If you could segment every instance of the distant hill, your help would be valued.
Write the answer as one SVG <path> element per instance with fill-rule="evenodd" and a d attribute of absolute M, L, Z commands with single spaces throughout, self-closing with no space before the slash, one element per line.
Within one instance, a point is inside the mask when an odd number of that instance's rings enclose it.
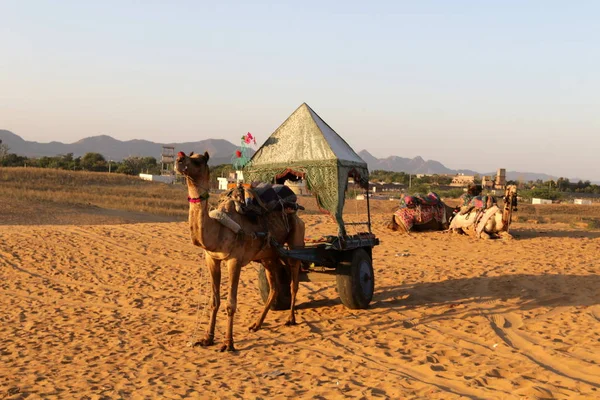
<path fill-rule="evenodd" d="M 209 164 L 215 165 L 231 163 L 231 159 L 238 147 L 229 141 L 221 139 L 205 139 L 194 142 L 176 143 L 157 143 L 145 140 L 135 140 L 123 141 L 104 135 L 89 137 L 70 144 L 56 142 L 42 143 L 24 140 L 19 136 L 7 130 L 0 130 L 0 140 L 9 146 L 10 152 L 24 156 L 31 157 L 54 156 L 61 154 L 73 153 L 77 157 L 89 152 L 97 152 L 108 158 L 118 161 L 130 156 L 151 156 L 159 160 L 163 145 L 171 145 L 175 147 L 175 151 L 194 152 L 201 152 L 208 151 L 210 155 Z"/>
<path fill-rule="evenodd" d="M 422 157 L 418 156 L 412 159 L 395 156 L 379 159 L 370 154 L 367 150 L 362 150 L 357 154 L 368 164 L 369 170 L 383 170 L 416 174 L 453 174 L 462 173 L 466 175 L 471 175 L 478 174 L 478 172 L 470 170 L 454 170 L 446 167 L 438 161 L 432 160 L 425 161 Z"/>
<path fill-rule="evenodd" d="M 47 143 L 42 143 L 24 140 L 19 136 L 7 130 L 0 130 L 0 140 L 9 146 L 11 153 L 29 157 L 55 156 L 61 154 L 73 153 L 77 157 L 89 152 L 97 152 L 108 158 L 118 161 L 130 156 L 152 156 L 159 160 L 163 144 L 144 140 L 137 140 L 122 141 L 107 135 L 102 135 L 85 138 L 73 143 L 67 144 L 55 141 Z M 472 170 L 456 170 L 448 168 L 436 160 L 425 160 L 419 156 L 411 159 L 397 156 L 392 156 L 381 159 L 375 157 L 366 150 L 362 150 L 357 154 L 367 163 L 370 170 L 383 170 L 416 174 L 440 174 L 489 175 L 494 176 L 496 172 L 479 173 Z M 239 147 L 226 140 L 209 138 L 193 142 L 177 143 L 163 143 L 175 147 L 175 151 L 193 152 L 202 153 L 207 150 L 210 155 L 209 165 L 229 164 L 233 155 Z M 556 180 L 558 177 L 542 173 L 507 171 L 507 179 L 527 181 L 541 179 L 545 181 L 551 179 Z M 572 178 L 571 182 L 577 182 L 579 178 Z M 249 156 L 255 153 L 251 149 Z"/>
<path fill-rule="evenodd" d="M 358 154 L 368 165 L 370 171 L 377 170 L 383 170 L 416 174 L 456 174 L 488 176 L 495 176 L 497 171 L 481 173 L 473 170 L 463 169 L 456 170 L 448 168 L 439 162 L 434 160 L 425 160 L 419 156 L 411 159 L 395 156 L 380 159 L 373 156 L 366 150 L 362 150 Z M 542 179 L 544 181 L 551 180 L 556 180 L 558 177 L 542 173 L 507 171 L 506 175 L 508 180 L 520 180 L 526 182 L 532 180 Z M 569 179 L 575 182 L 579 180 Z"/>

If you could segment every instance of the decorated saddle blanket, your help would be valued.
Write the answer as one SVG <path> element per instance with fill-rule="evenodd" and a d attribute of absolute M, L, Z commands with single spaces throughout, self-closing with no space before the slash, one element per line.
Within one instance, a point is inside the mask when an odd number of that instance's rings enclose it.
<path fill-rule="evenodd" d="M 413 195 L 404 195 L 400 200 L 400 208 L 404 208 L 406 207 L 410 208 L 415 207 L 418 205 L 435 206 L 440 206 L 442 203 L 441 198 L 434 192 L 430 192 L 426 195 L 422 195 L 417 193 Z"/>
<path fill-rule="evenodd" d="M 419 225 L 427 223 L 434 219 L 440 223 L 445 224 L 446 222 L 445 207 L 441 204 L 436 206 L 424 205 L 400 208 L 394 213 L 406 228 L 407 231 L 410 231 L 414 225 Z"/>
<path fill-rule="evenodd" d="M 462 199 L 463 201 L 463 206 L 470 208 L 474 208 L 478 210 L 484 210 L 489 207 L 487 207 L 488 201 L 490 202 L 491 206 L 496 204 L 496 199 L 492 196 L 485 195 L 475 196 L 463 195 Z"/>

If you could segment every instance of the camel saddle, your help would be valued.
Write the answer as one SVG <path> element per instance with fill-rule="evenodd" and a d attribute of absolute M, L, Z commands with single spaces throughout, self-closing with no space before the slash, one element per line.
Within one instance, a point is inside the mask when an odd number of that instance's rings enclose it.
<path fill-rule="evenodd" d="M 407 231 L 410 231 L 414 225 L 424 224 L 434 219 L 440 223 L 445 224 L 448 217 L 444 206 L 439 195 L 434 192 L 430 192 L 426 195 L 419 194 L 409 195 L 404 195 L 401 199 L 399 209 L 394 213 L 403 223 Z"/>
<path fill-rule="evenodd" d="M 440 196 L 434 192 L 430 192 L 426 195 L 424 195 L 417 193 L 413 195 L 404 195 L 400 200 L 400 208 L 406 208 L 404 207 L 412 208 L 416 207 L 420 205 L 431 206 L 440 206 L 442 202 Z"/>
<path fill-rule="evenodd" d="M 228 200 L 234 200 L 237 212 L 243 215 L 254 217 L 261 216 L 274 211 L 282 211 L 288 214 L 294 213 L 298 210 L 304 210 L 304 207 L 298 204 L 296 195 L 287 185 L 261 183 L 255 186 L 247 187 L 240 185 L 222 194 L 221 201 Z"/>

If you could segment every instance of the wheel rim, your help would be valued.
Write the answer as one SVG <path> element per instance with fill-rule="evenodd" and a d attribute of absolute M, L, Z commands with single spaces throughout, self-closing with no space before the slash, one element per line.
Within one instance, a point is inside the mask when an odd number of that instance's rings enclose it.
<path fill-rule="evenodd" d="M 360 276 L 360 280 L 359 278 L 361 289 L 365 298 L 371 298 L 373 290 L 373 284 L 372 286 L 373 279 L 373 275 L 371 267 L 369 262 L 363 259 L 360 264 L 360 270 L 359 268 Z"/>

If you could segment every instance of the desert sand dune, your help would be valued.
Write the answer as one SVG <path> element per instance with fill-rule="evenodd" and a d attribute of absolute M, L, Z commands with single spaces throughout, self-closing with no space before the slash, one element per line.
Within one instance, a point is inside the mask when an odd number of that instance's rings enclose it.
<path fill-rule="evenodd" d="M 484 241 L 437 232 L 401 236 L 384 228 L 388 214 L 374 215 L 375 230 L 382 244 L 374 249 L 376 291 L 370 310 L 347 310 L 337 298 L 334 282 L 301 282 L 297 327 L 283 327 L 288 312 L 270 312 L 263 329 L 253 334 L 246 330 L 261 309 L 255 267 L 242 270 L 235 334 L 238 352 L 222 354 L 211 348 L 186 348 L 200 315 L 199 337 L 208 318 L 203 314 L 207 289 L 201 253 L 190 243 L 187 223 L 141 220 L 134 215 L 105 215 L 102 220 L 72 218 L 61 224 L 48 216 L 49 225 L 0 225 L 0 396 L 7 398 L 225 398 L 474 398 L 600 398 L 600 233 L 559 224 L 539 226 L 522 223 L 513 224 L 514 241 Z M 323 215 L 304 215 L 310 236 L 335 232 L 335 225 Z M 225 316 L 218 318 L 217 341 L 223 340 Z"/>

